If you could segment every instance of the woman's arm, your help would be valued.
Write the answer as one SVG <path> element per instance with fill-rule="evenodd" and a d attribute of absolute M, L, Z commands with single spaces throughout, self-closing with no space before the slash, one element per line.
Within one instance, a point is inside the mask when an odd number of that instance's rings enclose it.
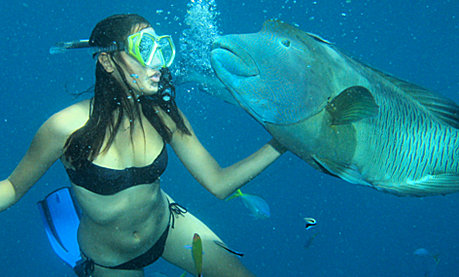
<path fill-rule="evenodd" d="M 175 131 L 170 144 L 181 161 L 194 177 L 209 191 L 219 199 L 224 199 L 255 177 L 285 152 L 285 150 L 276 140 L 272 140 L 250 156 L 226 168 L 222 168 L 203 146 L 199 141 L 186 118 L 183 115 L 186 125 L 191 132 L 191 136 L 184 134 L 179 131 Z"/>
<path fill-rule="evenodd" d="M 49 168 L 56 160 L 60 158 L 63 152 L 63 148 L 66 141 L 71 132 L 74 123 L 65 118 L 70 114 L 65 110 L 54 115 L 45 122 L 39 129 L 34 137 L 28 150 L 25 155 L 10 176 L 6 179 L 0 182 L 0 212 L 15 204 Z"/>

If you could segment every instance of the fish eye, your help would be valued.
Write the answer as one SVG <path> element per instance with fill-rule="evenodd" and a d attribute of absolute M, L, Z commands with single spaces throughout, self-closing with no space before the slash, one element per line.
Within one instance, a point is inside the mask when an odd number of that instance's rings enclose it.
<path fill-rule="evenodd" d="M 286 47 L 290 47 L 291 43 L 289 40 L 285 39 L 280 42 Z"/>

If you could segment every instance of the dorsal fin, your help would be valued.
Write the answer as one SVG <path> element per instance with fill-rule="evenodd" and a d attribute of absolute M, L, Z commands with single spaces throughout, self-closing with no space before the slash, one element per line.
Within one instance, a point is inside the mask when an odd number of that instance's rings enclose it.
<path fill-rule="evenodd" d="M 310 33 L 311 32 L 306 32 L 307 34 L 316 40 L 323 43 L 330 44 L 328 45 L 333 45 L 333 43 L 316 34 Z"/>
<path fill-rule="evenodd" d="M 448 124 L 454 128 L 459 129 L 459 107 L 456 103 L 449 99 L 433 93 L 419 86 L 399 79 L 393 76 L 389 75 L 377 70 L 372 68 L 372 70 L 377 72 L 390 81 L 395 85 L 401 89 L 407 94 L 428 110 L 431 114 L 442 122 Z"/>
<path fill-rule="evenodd" d="M 331 124 L 336 125 L 349 124 L 365 118 L 376 116 L 379 108 L 370 92 L 367 88 L 360 86 L 353 86 L 344 90 L 327 104 L 326 109 L 331 116 L 332 120 Z"/>

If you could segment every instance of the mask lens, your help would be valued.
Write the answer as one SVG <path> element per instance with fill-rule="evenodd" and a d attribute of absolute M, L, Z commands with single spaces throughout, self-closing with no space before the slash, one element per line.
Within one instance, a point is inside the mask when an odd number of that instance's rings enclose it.
<path fill-rule="evenodd" d="M 157 49 L 157 50 L 154 54 L 151 61 L 148 64 L 149 67 L 153 68 L 157 68 L 164 67 L 165 65 L 164 57 L 163 56 L 161 52 L 161 49 Z"/>
<path fill-rule="evenodd" d="M 171 65 L 174 59 L 175 53 L 175 51 L 174 46 L 170 37 L 161 37 L 158 42 L 165 65 L 167 67 Z"/>
<path fill-rule="evenodd" d="M 144 63 L 148 63 L 149 60 L 151 55 L 152 51 L 155 51 L 155 39 L 149 36 L 143 36 L 139 44 L 139 52 L 141 57 L 144 62 Z"/>

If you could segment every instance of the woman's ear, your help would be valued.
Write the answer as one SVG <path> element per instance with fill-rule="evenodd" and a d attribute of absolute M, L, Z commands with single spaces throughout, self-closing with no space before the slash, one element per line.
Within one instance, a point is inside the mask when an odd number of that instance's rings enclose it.
<path fill-rule="evenodd" d="M 115 69 L 115 67 L 113 62 L 108 53 L 104 52 L 103 52 L 98 55 L 98 60 L 104 68 L 106 72 L 111 73 L 113 73 Z"/>

